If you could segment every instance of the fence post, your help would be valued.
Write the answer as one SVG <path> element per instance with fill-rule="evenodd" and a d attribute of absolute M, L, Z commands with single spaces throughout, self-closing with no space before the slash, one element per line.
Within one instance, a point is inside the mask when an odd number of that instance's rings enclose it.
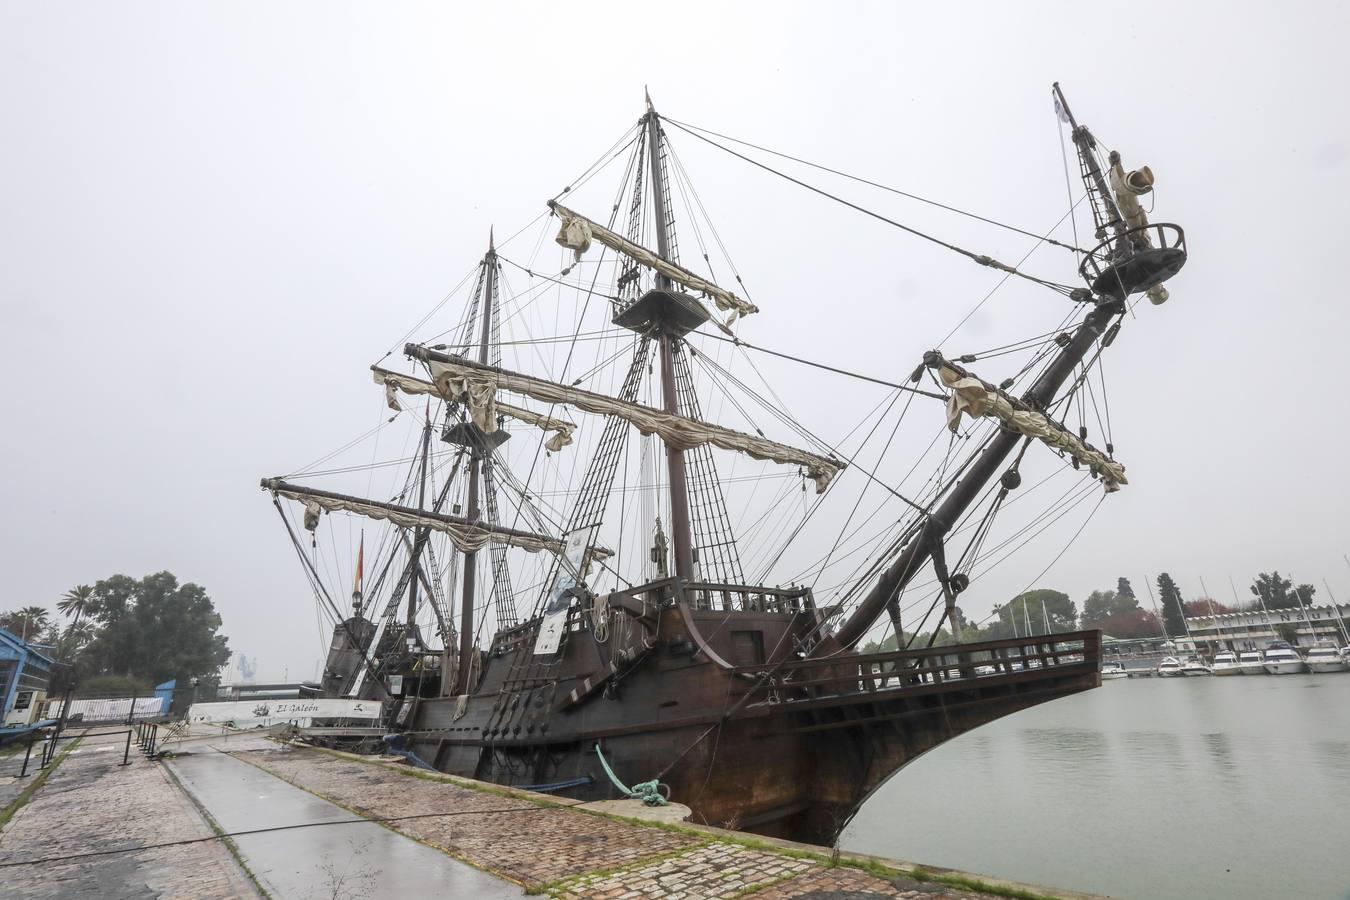
<path fill-rule="evenodd" d="M 122 766 L 129 765 L 129 752 L 132 735 L 132 729 L 129 727 L 126 733 L 126 744 L 124 750 L 124 758 L 121 764 Z"/>
<path fill-rule="evenodd" d="M 21 778 L 28 777 L 27 770 L 34 741 L 31 737 L 27 743 L 27 746 L 21 772 L 19 776 Z"/>

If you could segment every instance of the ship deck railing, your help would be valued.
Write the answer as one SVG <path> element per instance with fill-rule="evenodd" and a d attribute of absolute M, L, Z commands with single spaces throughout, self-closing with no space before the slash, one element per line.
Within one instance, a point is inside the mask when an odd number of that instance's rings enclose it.
<path fill-rule="evenodd" d="M 813 608 L 813 597 L 809 587 L 772 588 L 774 587 L 708 582 L 691 582 L 685 586 L 685 597 L 695 610 L 706 611 L 711 610 L 789 614 L 805 612 Z"/>
<path fill-rule="evenodd" d="M 752 678 L 769 677 L 753 691 L 769 702 L 816 699 L 845 694 L 895 692 L 910 688 L 930 688 L 949 684 L 962 686 L 1013 680 L 1035 680 L 1038 675 L 1074 671 L 1097 672 L 1100 662 L 1100 631 L 1092 630 L 944 646 L 871 653 L 858 653 L 738 667 L 734 671 Z"/>

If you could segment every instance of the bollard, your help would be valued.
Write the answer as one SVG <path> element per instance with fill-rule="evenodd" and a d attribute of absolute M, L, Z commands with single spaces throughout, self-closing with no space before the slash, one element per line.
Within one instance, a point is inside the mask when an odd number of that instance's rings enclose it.
<path fill-rule="evenodd" d="M 30 739 L 27 743 L 27 746 L 21 772 L 19 776 L 20 778 L 29 777 L 27 774 L 27 770 L 29 762 L 31 756 L 31 752 L 34 741 Z"/>
<path fill-rule="evenodd" d="M 129 765 L 129 751 L 131 743 L 132 734 L 132 730 L 128 728 L 126 740 L 126 745 L 124 751 L 124 757 L 123 761 L 120 765 L 124 766 Z"/>

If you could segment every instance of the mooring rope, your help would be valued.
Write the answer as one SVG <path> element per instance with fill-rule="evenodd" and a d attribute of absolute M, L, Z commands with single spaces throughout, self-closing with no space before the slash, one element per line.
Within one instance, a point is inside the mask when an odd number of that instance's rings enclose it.
<path fill-rule="evenodd" d="M 669 787 L 654 779 L 650 781 L 634 784 L 631 789 L 624 785 L 617 777 L 606 760 L 598 741 L 595 745 L 595 750 L 605 772 L 617 790 L 630 798 L 641 800 L 645 805 L 654 807 L 668 805 Z M 660 791 L 665 788 L 665 795 Z"/>

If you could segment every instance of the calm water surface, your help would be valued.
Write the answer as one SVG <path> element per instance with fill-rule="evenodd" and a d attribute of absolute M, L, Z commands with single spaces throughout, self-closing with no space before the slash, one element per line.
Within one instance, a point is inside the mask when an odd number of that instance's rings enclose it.
<path fill-rule="evenodd" d="M 865 804 L 842 838 L 845 848 L 1059 887 L 1133 898 L 1350 898 L 1350 672 L 1336 674 L 1115 680 L 1092 691 L 1018 713 L 967 734 L 926 755 L 892 778 Z"/>

